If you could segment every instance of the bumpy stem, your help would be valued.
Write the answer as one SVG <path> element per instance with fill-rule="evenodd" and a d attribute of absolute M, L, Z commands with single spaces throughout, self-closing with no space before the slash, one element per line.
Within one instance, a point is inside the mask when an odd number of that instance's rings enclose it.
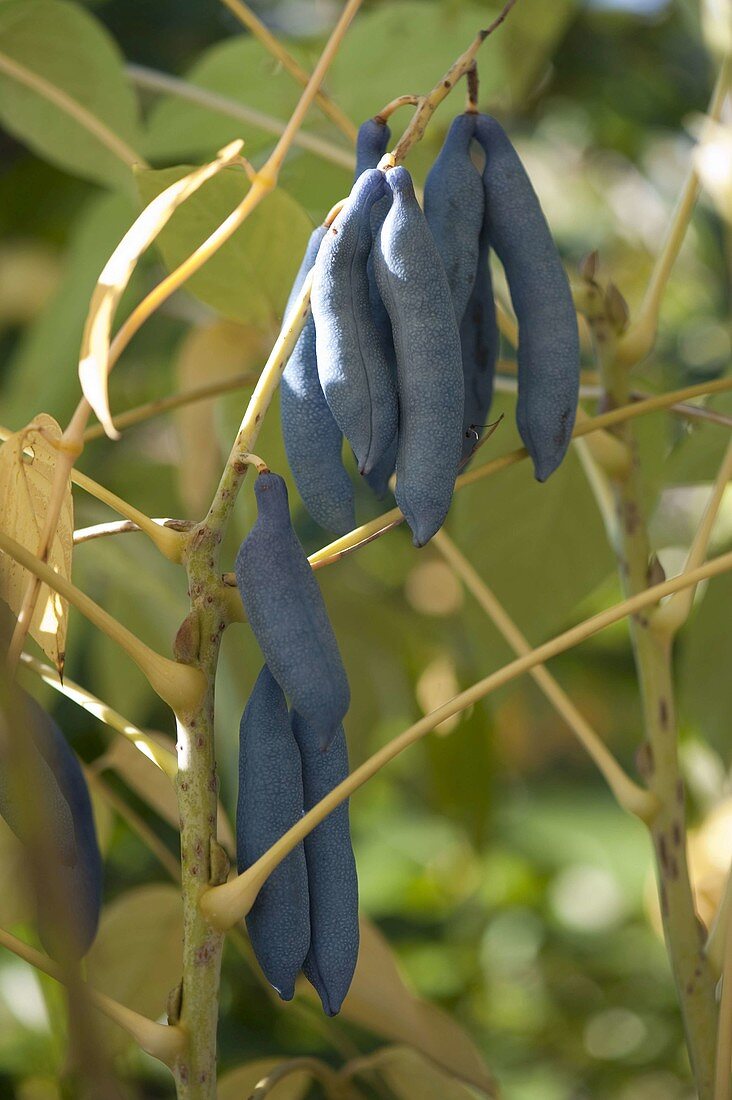
<path fill-rule="evenodd" d="M 639 768 L 658 801 L 658 812 L 649 827 L 656 862 L 659 898 L 667 950 L 678 993 L 690 1058 L 700 1100 L 712 1098 L 715 1054 L 716 1010 L 712 969 L 704 951 L 703 930 L 696 915 L 687 861 L 684 786 L 679 770 L 670 639 L 652 628 L 652 616 L 645 612 L 630 618 L 630 629 L 642 699 L 646 739 L 638 755 Z M 628 421 L 616 430 L 634 458 L 626 476 L 613 478 L 617 523 L 617 551 L 620 577 L 626 597 L 646 591 L 653 580 L 653 567 L 647 527 L 643 513 L 640 472 L 635 434 Z M 624 406 L 630 399 L 628 372 L 618 365 L 615 339 L 605 319 L 599 318 L 593 326 L 608 399 L 613 406 Z"/>
<path fill-rule="evenodd" d="M 213 884 L 225 882 L 229 862 L 216 841 L 217 797 L 218 786 L 214 744 L 214 682 L 220 639 L 227 620 L 212 594 L 216 589 L 213 567 L 215 557 L 199 538 L 188 563 L 192 611 L 180 629 L 176 641 L 176 656 L 182 661 L 195 663 L 208 679 L 208 689 L 201 705 L 178 717 L 178 770 L 176 784 L 181 823 L 181 856 L 184 933 L 183 973 L 180 988 L 171 998 L 168 1014 L 172 1023 L 179 1023 L 186 1036 L 186 1048 L 174 1067 L 178 1100 L 216 1100 L 216 1043 L 220 971 L 223 937 L 203 918 L 199 906 L 201 893 Z"/>

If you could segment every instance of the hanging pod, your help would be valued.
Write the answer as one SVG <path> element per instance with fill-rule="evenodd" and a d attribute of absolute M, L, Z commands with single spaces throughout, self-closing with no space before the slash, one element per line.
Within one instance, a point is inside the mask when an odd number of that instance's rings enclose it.
<path fill-rule="evenodd" d="M 335 421 L 321 388 L 317 368 L 315 324 L 311 314 L 307 320 L 284 371 L 281 386 L 281 424 L 288 461 L 300 495 L 314 521 L 340 537 L 356 526 L 353 487 L 342 461 L 342 433 Z M 314 262 L 328 228 L 321 226 L 313 231 L 303 260 L 292 289 L 285 313 L 287 317 Z"/>
<path fill-rule="evenodd" d="M 462 449 L 462 463 L 468 461 L 486 425 L 492 401 L 496 365 L 500 341 L 489 261 L 489 244 L 487 230 L 485 226 L 481 232 L 476 278 L 460 327 L 460 332 L 465 393 Z"/>
<path fill-rule="evenodd" d="M 537 480 L 544 481 L 562 461 L 571 439 L 579 393 L 579 343 L 576 314 L 566 273 L 537 197 L 521 161 L 501 126 L 492 117 L 481 115 L 476 118 L 475 135 L 486 155 L 483 178 L 489 239 L 504 268 L 519 327 L 517 428 L 533 461 Z"/>
<path fill-rule="evenodd" d="M 31 696 L 19 689 L 14 689 L 10 714 L 22 722 L 21 729 L 9 732 L 24 738 L 23 778 L 33 784 L 31 790 L 21 786 L 20 778 L 3 767 L 0 782 L 0 812 L 21 842 L 31 847 L 40 840 L 47 846 L 47 853 L 53 858 L 61 894 L 54 904 L 39 906 L 37 917 L 40 937 L 47 952 L 54 957 L 70 956 L 80 958 L 88 952 L 96 934 L 102 902 L 103 869 L 89 793 L 80 763 L 57 724 Z M 39 826 L 49 831 L 45 837 L 39 835 Z M 38 818 L 34 819 L 37 806 Z"/>
<path fill-rule="evenodd" d="M 323 747 L 327 745 L 347 712 L 350 700 L 349 686 L 337 644 L 317 581 L 291 523 L 285 482 L 278 474 L 267 472 L 258 476 L 254 486 L 258 510 L 257 521 L 242 543 L 236 559 L 236 576 L 245 612 L 269 668 L 292 704 L 317 732 Z"/>
<path fill-rule="evenodd" d="M 358 957 L 359 937 L 358 910 L 358 886 L 355 861 L 350 836 L 348 802 L 344 801 L 333 810 L 304 840 L 310 903 L 310 945 L 302 970 L 318 993 L 326 1013 L 331 1017 L 339 1011 L 350 986 Z M 342 725 L 337 731 L 328 749 L 321 752 L 316 733 L 300 715 L 292 711 L 292 730 L 301 754 L 305 813 L 310 810 L 349 774 L 347 745 Z"/>
<path fill-rule="evenodd" d="M 484 215 L 485 200 L 481 175 L 470 156 L 470 148 L 475 129 L 475 113 L 464 113 L 453 120 L 441 150 L 427 177 L 424 193 L 424 213 L 445 268 L 458 324 L 462 321 L 476 278 L 479 260 L 479 244 Z"/>
<path fill-rule="evenodd" d="M 378 288 L 390 317 L 393 332 L 398 373 L 399 423 L 396 499 L 408 523 L 416 546 L 423 546 L 441 526 L 449 508 L 460 458 L 464 392 L 460 339 L 448 281 L 437 247 L 415 196 L 410 174 L 399 166 L 386 172 L 386 181 L 393 197 L 374 244 L 374 267 Z"/>
<path fill-rule="evenodd" d="M 236 821 L 238 870 L 242 874 L 302 817 L 303 787 L 300 753 L 292 733 L 286 700 L 278 683 L 266 665 L 261 670 L 241 719 L 239 745 L 239 784 Z M 296 979 L 309 948 L 310 934 L 308 884 L 304 850 L 301 842 L 277 866 L 262 886 L 246 920 L 252 947 L 263 973 L 284 1000 L 292 999 Z"/>
<path fill-rule="evenodd" d="M 353 449 L 361 473 L 369 473 L 387 452 L 396 433 L 398 410 L 395 378 L 372 313 L 367 266 L 372 244 L 371 214 L 374 206 L 385 194 L 384 173 L 376 169 L 368 169 L 356 181 L 346 204 L 329 229 L 319 249 L 314 267 L 311 302 L 316 331 L 317 365 L 321 386 L 336 422 Z"/>
<path fill-rule="evenodd" d="M 359 127 L 356 144 L 356 165 L 354 181 L 358 179 L 361 174 L 368 169 L 377 167 L 387 149 L 391 136 L 391 132 L 387 124 L 381 118 L 375 117 L 367 120 Z"/>

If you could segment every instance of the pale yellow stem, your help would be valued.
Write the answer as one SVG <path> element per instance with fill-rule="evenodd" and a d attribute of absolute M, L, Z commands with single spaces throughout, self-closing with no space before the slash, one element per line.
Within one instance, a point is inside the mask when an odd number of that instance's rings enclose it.
<path fill-rule="evenodd" d="M 199 669 L 170 660 L 155 652 L 80 590 L 4 532 L 0 530 L 0 548 L 80 611 L 90 621 L 124 649 L 145 675 L 154 691 L 177 713 L 180 709 L 193 708 L 206 691 L 206 680 Z"/>
<path fill-rule="evenodd" d="M 653 817 L 658 805 L 656 797 L 631 780 L 572 701 L 544 665 L 540 664 L 531 669 L 530 674 L 557 712 L 564 720 L 591 757 L 605 779 L 621 807 L 647 823 Z M 461 579 L 518 657 L 532 653 L 532 648 L 495 595 L 443 529 L 433 536 L 432 543 L 454 572 Z"/>
<path fill-rule="evenodd" d="M 705 559 L 716 520 L 728 485 L 732 477 L 732 441 L 730 441 L 719 469 L 714 485 L 698 528 L 688 554 L 684 568 L 688 571 L 700 565 Z M 654 629 L 671 636 L 677 632 L 686 621 L 693 605 L 695 588 L 688 588 L 676 594 L 653 614 L 652 621 Z"/>
<path fill-rule="evenodd" d="M 100 119 L 60 88 L 5 54 L 0 53 L 0 71 L 46 99 L 72 118 L 130 169 L 135 165 L 146 166 L 143 157 L 120 138 Z"/>
<path fill-rule="evenodd" d="M 222 2 L 262 44 L 282 66 L 301 86 L 306 87 L 311 75 L 305 70 L 248 6 L 241 0 L 222 0 Z M 321 88 L 316 94 L 315 101 L 321 110 L 343 133 L 351 143 L 355 143 L 357 130 L 353 123 Z"/>

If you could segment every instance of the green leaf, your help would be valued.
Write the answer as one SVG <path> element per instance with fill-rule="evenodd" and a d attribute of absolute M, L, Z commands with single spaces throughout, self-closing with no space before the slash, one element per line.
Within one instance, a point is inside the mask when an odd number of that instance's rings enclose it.
<path fill-rule="evenodd" d="M 140 161 L 136 100 L 124 74 L 121 55 L 107 32 L 87 11 L 64 0 L 9 0 L 0 7 L 0 119 L 6 128 L 41 156 L 73 174 L 113 187 L 130 186 L 132 164 Z"/>
<path fill-rule="evenodd" d="M 371 117 L 390 100 L 404 93 L 421 94 L 431 89 L 439 77 L 470 44 L 480 29 L 488 24 L 501 5 L 467 3 L 447 5 L 421 0 L 394 0 L 387 4 L 381 4 L 357 18 L 332 65 L 327 82 L 328 90 L 343 109 L 358 121 Z M 490 65 L 486 65 L 481 89 L 482 95 L 504 85 L 507 75 L 503 60 L 493 49 Z M 443 110 L 454 114 L 463 109 L 463 96 L 459 89 L 449 99 Z M 409 117 L 409 112 L 399 112 L 392 128 L 396 135 Z"/>
<path fill-rule="evenodd" d="M 473 1100 L 479 1095 L 496 1095 L 492 1093 L 478 1092 L 466 1084 L 444 1073 L 426 1057 L 407 1047 L 398 1046 L 379 1051 L 368 1059 L 369 1066 L 377 1069 L 378 1073 L 399 1100 L 412 1100 L 416 1095 L 423 1100 Z"/>
<path fill-rule="evenodd" d="M 186 82 L 242 105 L 286 122 L 298 101 L 301 87 L 250 35 L 242 35 L 217 44 L 202 53 L 194 65 L 185 75 Z M 203 158 L 237 138 L 245 138 L 245 153 L 249 158 L 254 151 L 274 143 L 276 135 L 243 121 L 229 117 L 220 110 L 190 102 L 173 94 L 161 99 L 150 113 L 145 148 L 151 157 L 171 159 Z M 286 44 L 304 65 L 313 65 L 317 55 L 307 58 L 303 49 Z"/>
<path fill-rule="evenodd" d="M 281 317 L 291 285 L 300 263 L 312 226 L 302 207 L 279 187 L 267 197 L 231 238 L 187 283 L 187 288 L 207 304 L 231 319 L 264 327 Z M 177 210 L 158 238 L 158 243 L 168 268 L 173 269 L 189 256 L 242 201 L 248 189 L 248 182 L 241 169 L 224 170 L 208 182 Z M 163 170 L 143 170 L 138 175 L 138 186 L 143 203 L 147 204 L 159 193 L 191 170 L 185 165 Z"/>
<path fill-rule="evenodd" d="M 5 369 L 5 383 L 2 390 L 3 422 L 11 426 L 21 426 L 37 412 L 39 395 L 43 396 L 43 406 L 64 422 L 75 408 L 80 392 L 77 369 L 79 349 L 91 293 L 106 260 L 134 218 L 134 210 L 128 198 L 121 194 L 105 194 L 94 198 L 84 209 L 75 224 L 58 291 L 33 324 L 24 333 L 17 351 Z"/>

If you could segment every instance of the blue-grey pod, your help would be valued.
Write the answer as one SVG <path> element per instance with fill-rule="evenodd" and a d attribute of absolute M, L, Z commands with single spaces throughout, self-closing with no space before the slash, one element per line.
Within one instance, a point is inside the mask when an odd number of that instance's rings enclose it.
<path fill-rule="evenodd" d="M 476 278 L 460 328 L 465 393 L 463 435 L 463 463 L 468 461 L 486 424 L 492 400 L 495 371 L 500 341 L 489 261 L 488 235 L 484 228 L 480 238 L 480 247 Z"/>
<path fill-rule="evenodd" d="M 350 700 L 349 686 L 337 644 L 317 581 L 291 523 L 285 482 L 278 474 L 267 472 L 258 475 L 255 486 L 258 509 L 258 519 L 241 545 L 236 560 L 236 576 L 245 611 L 269 668 L 292 704 L 318 732 L 323 748 L 327 745 L 347 712 Z"/>
<path fill-rule="evenodd" d="M 321 388 L 317 368 L 315 323 L 310 315 L 284 371 L 281 386 L 281 422 L 287 458 L 300 495 L 310 515 L 323 527 L 340 536 L 356 526 L 353 485 L 342 463 L 342 434 L 333 417 Z M 324 225 L 313 231 L 303 260 L 291 292 L 285 315 L 289 313 L 307 275 L 313 265 L 321 242 L 327 231 Z"/>
<path fill-rule="evenodd" d="M 396 352 L 400 411 L 396 499 L 408 523 L 416 546 L 423 546 L 441 526 L 449 508 L 461 454 L 464 393 L 460 339 L 448 281 L 435 242 L 416 199 L 410 175 L 404 167 L 396 167 L 385 174 L 393 199 L 374 246 L 374 267 L 378 288 L 390 316 Z"/>
<path fill-rule="evenodd" d="M 358 178 L 367 169 L 377 167 L 387 148 L 391 135 L 388 125 L 381 119 L 375 117 L 365 121 L 359 128 L 356 145 L 356 166 L 354 180 Z"/>
<path fill-rule="evenodd" d="M 348 804 L 346 800 L 334 810 L 304 840 L 309 889 L 311 942 L 303 967 L 305 975 L 318 992 L 326 1013 L 331 1017 L 339 1011 L 350 986 L 357 960 L 359 943 L 358 907 L 358 886 L 355 861 L 350 837 Z M 313 730 L 301 716 L 292 712 L 292 729 L 301 753 L 305 813 L 348 776 L 349 771 L 347 747 L 343 727 L 339 728 L 328 750 L 322 753 Z"/>
<path fill-rule="evenodd" d="M 239 783 L 236 825 L 238 871 L 244 872 L 302 817 L 303 790 L 300 754 L 292 733 L 286 700 L 278 683 L 266 665 L 261 670 L 241 719 L 239 747 Z M 262 886 L 246 921 L 252 946 L 263 973 L 284 1000 L 292 999 L 296 980 L 310 945 L 310 924 L 307 874 L 303 844 L 298 844 L 275 869 Z"/>
<path fill-rule="evenodd" d="M 484 149 L 486 160 L 483 175 L 486 204 L 486 222 L 491 243 L 503 265 L 519 326 L 517 426 L 534 464 L 536 478 L 543 482 L 560 463 L 568 447 L 574 426 L 579 390 L 579 342 L 576 315 L 567 276 L 532 184 L 506 133 L 494 118 L 482 115 L 476 118 L 475 136 Z"/>
<path fill-rule="evenodd" d="M 373 492 L 378 499 L 383 499 L 389 490 L 389 480 L 395 471 L 398 446 L 398 438 L 396 434 L 390 446 L 381 459 L 369 473 L 365 475 L 365 479 Z"/>
<path fill-rule="evenodd" d="M 18 689 L 16 696 L 18 711 L 27 727 L 25 745 L 31 751 L 28 759 L 38 785 L 31 791 L 22 792 L 26 805 L 21 805 L 13 784 L 5 776 L 0 788 L 0 812 L 23 843 L 34 843 L 34 824 L 28 819 L 35 805 L 42 806 L 42 824 L 49 826 L 53 831 L 45 839 L 51 853 L 57 857 L 56 866 L 63 895 L 60 903 L 66 907 L 61 920 L 55 906 L 40 906 L 38 912 L 39 934 L 46 950 L 54 957 L 67 954 L 81 958 L 90 948 L 96 934 L 102 902 L 103 867 L 88 789 L 79 761 L 57 724 L 30 695 Z"/>
<path fill-rule="evenodd" d="M 471 159 L 470 148 L 475 128 L 475 113 L 464 113 L 453 120 L 441 150 L 427 177 L 424 193 L 424 214 L 445 267 L 458 323 L 462 320 L 475 282 L 479 256 L 479 243 L 485 204 L 481 174 Z"/>
<path fill-rule="evenodd" d="M 372 245 L 371 214 L 374 206 L 385 194 L 384 172 L 369 168 L 355 183 L 346 205 L 334 221 L 320 247 L 314 267 L 311 304 L 316 331 L 317 364 L 321 386 L 337 424 L 352 447 L 361 473 L 369 473 L 387 451 L 396 433 L 398 413 L 396 382 L 372 313 L 367 265 Z"/>

